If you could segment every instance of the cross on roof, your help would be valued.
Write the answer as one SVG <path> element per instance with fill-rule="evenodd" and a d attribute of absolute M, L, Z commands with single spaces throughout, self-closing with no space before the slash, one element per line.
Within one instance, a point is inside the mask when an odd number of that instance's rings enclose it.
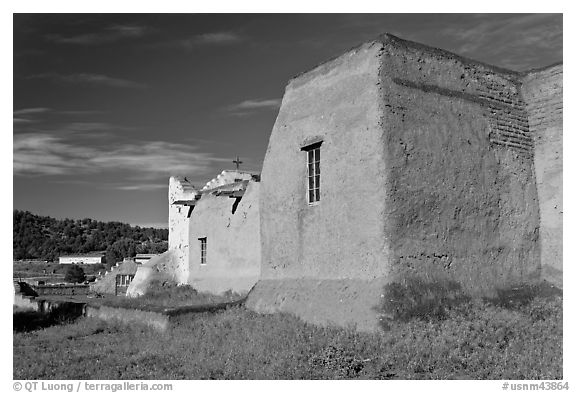
<path fill-rule="evenodd" d="M 236 164 L 236 167 L 237 171 L 239 169 L 239 165 L 244 162 L 240 161 L 239 157 L 237 155 L 236 160 L 231 161 Z"/>

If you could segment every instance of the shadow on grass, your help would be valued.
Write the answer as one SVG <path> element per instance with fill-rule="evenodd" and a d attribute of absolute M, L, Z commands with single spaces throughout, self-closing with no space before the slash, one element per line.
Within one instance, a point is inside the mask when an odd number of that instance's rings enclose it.
<path fill-rule="evenodd" d="M 384 330 L 388 330 L 392 321 L 407 322 L 411 320 L 436 321 L 441 321 L 450 317 L 450 312 L 457 309 L 463 312 L 472 307 L 472 299 L 462 288 L 460 284 L 454 281 L 434 282 L 427 282 L 414 277 L 406 278 L 400 282 L 389 283 L 384 288 L 381 302 L 377 310 L 382 316 L 379 324 Z M 541 307 L 537 304 L 536 299 L 545 300 L 562 297 L 562 291 L 550 283 L 542 282 L 535 284 L 525 284 L 504 289 L 497 289 L 494 297 L 478 299 L 485 304 L 503 309 L 528 312 L 536 319 L 542 319 L 548 317 L 550 313 L 547 307 Z"/>
<path fill-rule="evenodd" d="M 75 304 L 63 304 L 56 308 L 47 312 L 43 312 L 28 310 L 13 310 L 13 332 L 26 332 L 46 328 L 51 326 L 72 323 L 79 317 L 82 315 L 81 309 Z"/>
<path fill-rule="evenodd" d="M 453 281 L 439 282 L 426 282 L 417 278 L 406 278 L 401 283 L 395 282 L 385 285 L 381 303 L 378 310 L 383 316 L 380 322 L 381 327 L 386 330 L 389 329 L 389 322 L 393 320 L 396 321 L 406 322 L 413 319 L 418 319 L 428 321 L 434 321 L 446 319 L 448 315 L 449 310 L 470 301 L 470 297 L 464 293 L 459 283 Z"/>
<path fill-rule="evenodd" d="M 41 329 L 55 325 L 60 324 L 60 321 L 52 315 L 38 312 L 34 311 L 19 311 L 13 313 L 13 331 L 18 332 L 26 332 Z"/>
<path fill-rule="evenodd" d="M 489 304 L 499 307 L 516 310 L 520 309 L 532 303 L 534 299 L 539 298 L 546 299 L 550 299 L 563 296 L 563 291 L 550 283 L 542 282 L 540 283 L 531 285 L 527 284 L 504 289 L 497 290 L 497 295 L 493 298 L 485 298 L 484 301 Z"/>

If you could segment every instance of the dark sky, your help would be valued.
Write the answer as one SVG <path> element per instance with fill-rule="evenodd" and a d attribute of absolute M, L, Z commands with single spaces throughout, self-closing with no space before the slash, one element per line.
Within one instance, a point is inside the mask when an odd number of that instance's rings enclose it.
<path fill-rule="evenodd" d="M 271 14 L 14 14 L 14 118 L 13 145 L 14 207 L 49 216 L 121 221 L 139 225 L 167 226 L 167 180 L 171 174 L 184 174 L 199 187 L 222 171 L 233 167 L 232 160 L 237 154 L 241 157 L 243 169 L 259 171 L 286 83 L 290 78 L 383 32 L 444 49 L 484 62 L 519 71 L 535 68 L 562 61 L 562 14 L 483 14 Z"/>

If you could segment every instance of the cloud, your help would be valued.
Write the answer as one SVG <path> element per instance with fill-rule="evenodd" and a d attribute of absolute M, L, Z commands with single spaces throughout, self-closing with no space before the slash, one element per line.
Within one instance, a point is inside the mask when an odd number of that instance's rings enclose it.
<path fill-rule="evenodd" d="M 238 43 L 243 41 L 246 39 L 244 37 L 236 33 L 232 32 L 215 32 L 213 33 L 206 33 L 197 35 L 187 39 L 181 40 L 178 43 L 179 45 L 189 49 L 199 46 L 210 45 L 226 45 Z"/>
<path fill-rule="evenodd" d="M 251 113 L 262 110 L 274 110 L 279 108 L 281 104 L 281 98 L 274 99 L 252 99 L 243 101 L 239 103 L 227 106 L 225 110 L 236 115 L 242 115 Z"/>
<path fill-rule="evenodd" d="M 36 120 L 25 118 L 13 118 L 13 124 L 26 124 L 35 123 L 36 121 Z"/>
<path fill-rule="evenodd" d="M 74 84 L 78 84 L 98 86 L 105 86 L 119 88 L 144 89 L 148 87 L 145 84 L 125 79 L 117 78 L 101 74 L 83 73 L 70 74 L 66 75 L 53 73 L 46 73 L 42 74 L 31 75 L 25 78 L 30 80 L 37 79 L 43 79 Z"/>
<path fill-rule="evenodd" d="M 28 125 L 35 124 L 36 128 L 35 132 L 60 133 L 82 133 L 99 131 L 99 135 L 104 135 L 103 132 L 132 130 L 134 128 L 120 125 L 102 122 L 54 122 L 55 116 L 71 116 L 101 114 L 105 112 L 101 111 L 90 110 L 80 111 L 61 111 L 43 107 L 36 108 L 27 108 L 19 109 L 14 111 L 13 123 L 19 131 L 22 131 L 24 126 L 28 131 L 32 131 Z M 43 124 L 42 130 L 38 129 L 38 124 Z"/>
<path fill-rule="evenodd" d="M 148 30 L 145 26 L 131 25 L 114 25 L 108 27 L 101 31 L 96 33 L 88 33 L 70 36 L 65 36 L 54 34 L 47 35 L 46 39 L 52 42 L 62 44 L 89 45 L 95 45 L 109 43 L 125 39 L 131 39 L 140 37 L 146 34 Z"/>
<path fill-rule="evenodd" d="M 161 189 L 166 189 L 168 188 L 168 184 L 153 184 L 141 183 L 143 184 L 125 185 L 115 187 L 116 189 L 126 191 L 145 191 Z"/>
<path fill-rule="evenodd" d="M 45 113 L 50 111 L 50 108 L 41 107 L 38 107 L 34 108 L 25 108 L 13 111 L 13 115 L 16 116 L 28 115 L 32 114 L 32 115 L 41 113 Z"/>
<path fill-rule="evenodd" d="M 449 27 L 441 30 L 440 34 L 444 36 L 454 38 L 457 44 L 450 49 L 457 53 L 474 58 L 482 58 L 489 62 L 496 63 L 500 66 L 522 71 L 528 65 L 548 58 L 550 63 L 562 58 L 562 14 L 529 14 L 527 15 L 508 15 L 499 17 L 492 15 L 474 15 L 473 19 L 467 21 L 466 25 Z"/>
<path fill-rule="evenodd" d="M 35 107 L 33 108 L 24 108 L 13 111 L 13 116 L 25 116 L 45 114 L 51 113 L 51 114 L 79 116 L 85 115 L 102 114 L 107 112 L 99 110 L 55 110 L 50 108 L 44 107 Z"/>
<path fill-rule="evenodd" d="M 15 175 L 75 175 L 101 173 L 125 173 L 127 178 L 138 176 L 149 177 L 165 177 L 172 174 L 209 173 L 211 165 L 218 162 L 226 162 L 230 160 L 215 157 L 208 153 L 198 151 L 193 147 L 185 145 L 160 141 L 140 141 L 129 144 L 121 144 L 98 146 L 81 146 L 59 136 L 40 134 L 18 134 L 14 136 L 13 151 L 13 170 Z"/>

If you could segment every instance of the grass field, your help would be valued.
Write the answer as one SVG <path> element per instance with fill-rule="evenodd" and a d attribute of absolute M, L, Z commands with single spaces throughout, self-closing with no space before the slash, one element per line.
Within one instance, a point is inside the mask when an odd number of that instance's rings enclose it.
<path fill-rule="evenodd" d="M 359 333 L 349 329 L 311 326 L 292 316 L 282 314 L 260 315 L 238 306 L 221 312 L 183 315 L 165 334 L 137 326 L 123 326 L 92 319 L 80 319 L 72 323 L 50 326 L 27 332 L 14 331 L 14 379 L 330 379 L 353 378 L 390 379 L 562 379 L 562 300 L 560 296 L 541 296 L 522 301 L 512 298 L 499 302 L 469 301 L 445 310 L 441 317 L 410 318 L 390 321 L 386 329 L 378 333 Z"/>
<path fill-rule="evenodd" d="M 43 279 L 45 281 L 50 282 L 52 277 L 56 280 L 61 281 L 70 265 L 56 263 L 58 262 L 49 263 L 33 261 L 29 262 L 13 261 L 13 278 L 31 278 L 31 277 Z M 84 271 L 86 275 L 94 275 L 100 272 L 105 272 L 105 266 L 102 264 L 87 264 L 85 265 L 79 265 Z"/>

